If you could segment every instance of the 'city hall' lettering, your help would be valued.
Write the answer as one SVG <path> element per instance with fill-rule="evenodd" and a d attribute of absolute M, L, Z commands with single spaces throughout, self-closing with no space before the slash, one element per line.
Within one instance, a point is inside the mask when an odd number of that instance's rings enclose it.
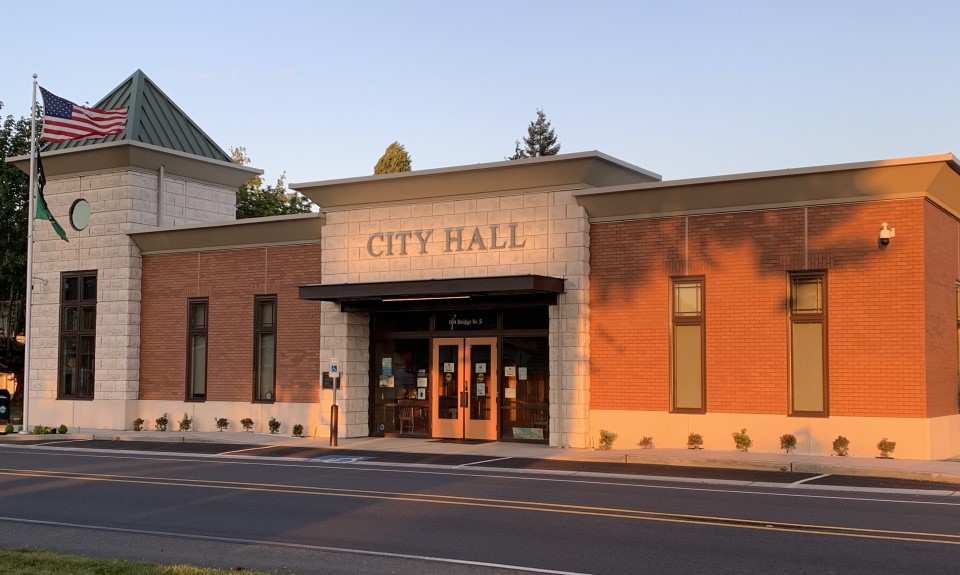
<path fill-rule="evenodd" d="M 499 224 L 485 227 L 475 227 L 470 231 L 463 227 L 449 228 L 444 229 L 443 244 L 445 253 L 494 250 L 523 248 L 527 244 L 525 239 L 518 241 L 516 223 L 507 224 L 508 232 L 502 236 Z M 379 232 L 371 234 L 368 238 L 366 246 L 367 252 L 371 257 L 392 256 L 396 255 L 403 256 L 410 255 L 408 250 L 417 250 L 417 255 L 428 254 L 427 245 L 433 234 L 433 230 L 413 230 L 396 232 Z"/>

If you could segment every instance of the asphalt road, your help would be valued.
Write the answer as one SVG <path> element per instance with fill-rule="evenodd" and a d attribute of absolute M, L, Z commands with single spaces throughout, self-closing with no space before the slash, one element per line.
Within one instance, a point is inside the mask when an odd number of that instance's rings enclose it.
<path fill-rule="evenodd" d="M 20 447 L 0 450 L 0 537 L 7 548 L 22 545 L 114 557 L 307 574 L 365 573 L 592 573 L 955 573 L 960 555 L 960 498 L 939 495 L 803 490 L 782 486 L 748 486 L 660 481 L 643 477 L 584 477 L 559 473 L 410 465 L 366 465 L 280 457 L 241 459 L 214 456 L 58 450 Z"/>

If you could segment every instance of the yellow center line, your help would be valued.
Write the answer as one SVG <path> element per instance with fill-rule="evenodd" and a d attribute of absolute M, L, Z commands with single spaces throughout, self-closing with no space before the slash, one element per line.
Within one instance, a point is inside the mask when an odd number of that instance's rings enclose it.
<path fill-rule="evenodd" d="M 517 500 L 340 488 L 195 479 L 159 478 L 142 476 L 80 473 L 60 471 L 0 469 L 0 475 L 60 479 L 79 481 L 155 485 L 272 493 L 384 500 L 503 509 L 687 524 L 709 525 L 771 531 L 827 535 L 846 537 L 960 545 L 960 534 L 887 530 L 758 520 L 729 517 L 659 512 L 617 508 Z"/>

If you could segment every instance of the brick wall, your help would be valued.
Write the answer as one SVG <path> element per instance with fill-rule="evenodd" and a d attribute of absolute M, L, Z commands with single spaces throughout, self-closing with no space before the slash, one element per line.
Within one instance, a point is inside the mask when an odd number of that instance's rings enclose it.
<path fill-rule="evenodd" d="M 209 297 L 208 374 L 207 401 L 251 401 L 253 382 L 253 302 L 256 295 L 277 295 L 277 402 L 313 402 L 317 400 L 318 357 L 316 353 L 320 329 L 320 305 L 298 299 L 298 286 L 320 282 L 320 245 L 305 245 L 145 256 L 142 286 L 144 303 L 142 307 L 141 342 L 142 349 L 140 399 L 183 400 L 185 393 L 187 325 L 187 303 L 189 298 Z"/>
<path fill-rule="evenodd" d="M 924 378 L 924 201 L 919 199 L 600 223 L 591 225 L 591 409 L 669 411 L 670 276 L 701 275 L 705 277 L 707 412 L 787 414 L 789 398 L 788 311 L 788 272 L 807 269 L 827 271 L 829 414 L 925 418 L 928 412 Z M 877 246 L 881 221 L 897 228 L 897 238 L 884 250 Z M 805 217 L 809 241 L 804 241 Z"/>
<path fill-rule="evenodd" d="M 960 223 L 953 217 L 938 208 L 930 202 L 926 202 L 924 208 L 925 250 L 926 353 L 927 408 L 931 417 L 957 414 L 958 359 L 956 282 L 960 276 Z"/>

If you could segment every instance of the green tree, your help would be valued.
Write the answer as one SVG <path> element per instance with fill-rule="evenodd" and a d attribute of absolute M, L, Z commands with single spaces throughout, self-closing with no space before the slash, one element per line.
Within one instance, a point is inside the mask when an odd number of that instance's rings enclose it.
<path fill-rule="evenodd" d="M 507 159 L 514 160 L 524 158 L 555 155 L 559 153 L 561 146 L 553 129 L 550 122 L 546 117 L 542 109 L 537 109 L 537 119 L 529 123 L 527 136 L 523 138 L 523 145 L 521 149 L 520 140 L 515 140 L 515 154 Z"/>
<path fill-rule="evenodd" d="M 11 371 L 16 374 L 18 382 L 18 394 L 24 359 L 23 345 L 16 342 L 15 336 L 23 330 L 25 306 L 29 175 L 5 161 L 7 157 L 30 154 L 30 120 L 25 117 L 16 119 L 8 114 L 0 126 L 0 219 L 4 224 L 0 229 L 0 321 L 0 370 Z"/>
<path fill-rule="evenodd" d="M 412 167 L 411 157 L 404 146 L 395 141 L 387 147 L 384 153 L 375 165 L 374 172 L 375 175 L 392 173 L 407 172 L 411 171 Z"/>
<path fill-rule="evenodd" d="M 261 176 L 255 176 L 240 186 L 237 193 L 236 212 L 236 219 L 303 213 L 311 212 L 313 206 L 312 202 L 297 192 L 288 192 L 285 187 L 285 172 L 278 179 L 276 185 L 270 186 L 264 186 Z M 249 165 L 251 160 L 247 155 L 244 147 L 231 148 L 231 155 L 235 163 L 242 165 Z"/>

